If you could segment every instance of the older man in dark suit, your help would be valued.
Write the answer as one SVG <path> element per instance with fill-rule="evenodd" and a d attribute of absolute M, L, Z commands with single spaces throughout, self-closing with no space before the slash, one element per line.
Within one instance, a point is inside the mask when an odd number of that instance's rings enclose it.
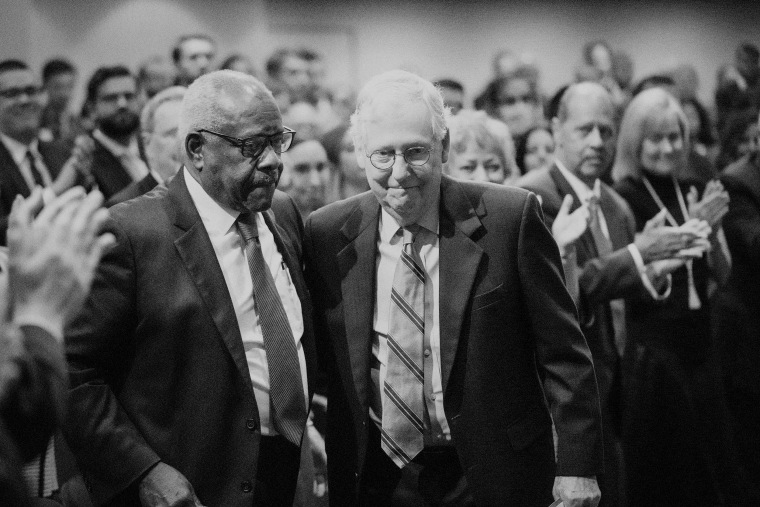
<path fill-rule="evenodd" d="M 544 507 L 552 502 L 552 484 L 567 506 L 596 505 L 600 498 L 595 476 L 602 468 L 600 410 L 591 356 L 578 324 L 574 305 L 563 283 L 557 246 L 542 221 L 537 197 L 520 189 L 458 181 L 440 174 L 448 155 L 447 114 L 440 94 L 431 83 L 404 71 L 393 71 L 374 77 L 361 92 L 353 122 L 357 162 L 366 170 L 370 191 L 315 211 L 307 221 L 305 246 L 308 278 L 313 293 L 320 351 L 329 374 L 327 447 L 332 505 L 512 505 Z M 549 402 L 559 436 L 556 467 L 550 421 L 545 399 Z"/>
<path fill-rule="evenodd" d="M 280 153 L 289 147 L 294 134 L 284 126 L 271 93 L 255 78 L 227 70 L 204 75 L 190 86 L 183 101 L 179 131 L 184 143 L 184 168 L 168 185 L 110 209 L 116 245 L 103 259 L 82 316 L 67 331 L 67 355 L 71 373 L 70 416 L 67 435 L 96 502 L 117 505 L 220 505 L 228 506 L 292 504 L 299 463 L 299 450 L 305 426 L 315 364 L 310 303 L 301 272 L 301 218 L 292 200 L 275 189 L 281 169 Z"/>

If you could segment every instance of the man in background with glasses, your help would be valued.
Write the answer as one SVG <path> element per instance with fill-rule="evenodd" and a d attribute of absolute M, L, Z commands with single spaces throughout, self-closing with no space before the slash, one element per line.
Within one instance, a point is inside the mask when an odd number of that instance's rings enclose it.
<path fill-rule="evenodd" d="M 293 200 L 276 190 L 282 168 L 281 154 L 290 147 L 295 133 L 282 125 L 281 115 L 270 92 L 256 78 L 226 69 L 201 76 L 189 87 L 182 102 L 179 125 L 184 166 L 167 186 L 112 208 L 108 229 L 116 236 L 116 246 L 106 254 L 96 274 L 93 290 L 79 319 L 66 331 L 67 353 L 71 375 L 70 415 L 67 434 L 96 504 L 127 505 L 291 506 L 298 472 L 300 448 L 313 388 L 315 361 L 310 302 L 301 271 L 301 219 Z"/>
<path fill-rule="evenodd" d="M 85 183 L 91 166 L 92 143 L 85 136 L 77 138 L 73 152 L 64 142 L 45 142 L 39 140 L 43 108 L 48 100 L 38 80 L 25 62 L 17 60 L 0 61 L 0 245 L 5 245 L 9 213 L 16 195 L 20 194 L 26 198 L 36 186 L 51 188 L 56 195 L 77 184 Z"/>
<path fill-rule="evenodd" d="M 556 243 L 543 224 L 537 197 L 525 191 L 499 185 L 460 181 L 441 175 L 449 151 L 448 114 L 439 91 L 428 81 L 405 71 L 392 71 L 374 77 L 360 93 L 352 124 L 356 158 L 367 174 L 370 191 L 314 211 L 305 224 L 306 274 L 315 305 L 315 328 L 328 380 L 327 454 L 331 505 L 396 506 L 414 505 L 547 507 L 552 501 L 552 488 L 566 507 L 596 506 L 600 496 L 595 477 L 602 467 L 600 408 L 590 351 L 579 328 L 574 304 L 565 288 Z M 556 466 L 547 400 L 559 435 Z"/>

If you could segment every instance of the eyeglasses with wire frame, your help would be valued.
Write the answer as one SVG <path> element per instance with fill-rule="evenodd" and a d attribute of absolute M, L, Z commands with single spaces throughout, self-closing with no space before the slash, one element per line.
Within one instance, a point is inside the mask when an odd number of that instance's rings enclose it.
<path fill-rule="evenodd" d="M 214 135 L 223 139 L 231 145 L 240 149 L 243 157 L 255 159 L 259 157 L 265 150 L 267 145 L 271 146 L 275 153 L 280 154 L 288 150 L 291 146 L 295 137 L 296 131 L 284 126 L 284 131 L 270 136 L 259 135 L 243 139 L 230 136 L 206 129 L 200 129 L 196 131 L 199 133 L 208 133 Z"/>
<path fill-rule="evenodd" d="M 381 170 L 386 170 L 391 168 L 395 163 L 396 155 L 403 155 L 404 160 L 410 165 L 417 167 L 422 166 L 429 160 L 432 149 L 420 146 L 416 146 L 405 149 L 401 154 L 391 150 L 379 150 L 375 151 L 370 154 L 365 154 L 370 160 L 373 166 Z"/>

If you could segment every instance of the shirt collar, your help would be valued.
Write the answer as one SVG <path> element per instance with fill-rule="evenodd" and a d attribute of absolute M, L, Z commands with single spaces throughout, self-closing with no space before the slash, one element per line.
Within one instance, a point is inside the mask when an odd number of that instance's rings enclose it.
<path fill-rule="evenodd" d="M 36 158 L 39 159 L 38 144 L 38 140 L 35 138 L 28 146 L 4 134 L 0 133 L 0 138 L 7 149 L 10 153 L 16 165 L 20 165 L 25 162 L 27 151 L 31 151 Z"/>
<path fill-rule="evenodd" d="M 206 229 L 210 235 L 224 235 L 233 227 L 240 213 L 227 208 L 221 205 L 211 197 L 195 179 L 186 168 L 183 167 L 185 180 L 187 188 Z"/>
<path fill-rule="evenodd" d="M 130 140 L 130 144 L 126 146 L 119 143 L 108 136 L 98 129 L 93 131 L 92 136 L 104 146 L 111 153 L 118 158 L 124 155 L 132 156 L 135 155 L 139 155 L 139 151 L 134 135 Z"/>
<path fill-rule="evenodd" d="M 425 212 L 417 224 L 421 227 L 433 233 L 437 236 L 439 233 L 439 192 L 436 195 L 436 202 L 426 208 Z M 381 206 L 380 231 L 381 241 L 388 243 L 398 231 L 400 227 L 394 218 Z"/>
<path fill-rule="evenodd" d="M 562 162 L 555 158 L 555 163 L 558 168 L 570 185 L 580 201 L 585 202 L 589 200 L 594 194 L 593 190 L 584 182 L 574 174 L 567 169 Z"/>

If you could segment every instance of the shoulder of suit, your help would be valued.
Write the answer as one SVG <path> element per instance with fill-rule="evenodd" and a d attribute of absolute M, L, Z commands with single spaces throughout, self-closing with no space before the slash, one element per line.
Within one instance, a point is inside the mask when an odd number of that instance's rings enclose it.
<path fill-rule="evenodd" d="M 158 185 L 148 192 L 129 200 L 117 203 L 108 210 L 113 219 L 119 222 L 128 222 L 138 220 L 145 220 L 146 217 L 155 216 L 158 212 L 163 213 L 164 204 L 168 194 L 168 188 L 163 185 Z"/>
<path fill-rule="evenodd" d="M 318 224 L 341 223 L 368 201 L 379 204 L 376 199 L 371 190 L 369 190 L 349 198 L 331 203 L 311 213 L 307 221 L 313 223 Z"/>

